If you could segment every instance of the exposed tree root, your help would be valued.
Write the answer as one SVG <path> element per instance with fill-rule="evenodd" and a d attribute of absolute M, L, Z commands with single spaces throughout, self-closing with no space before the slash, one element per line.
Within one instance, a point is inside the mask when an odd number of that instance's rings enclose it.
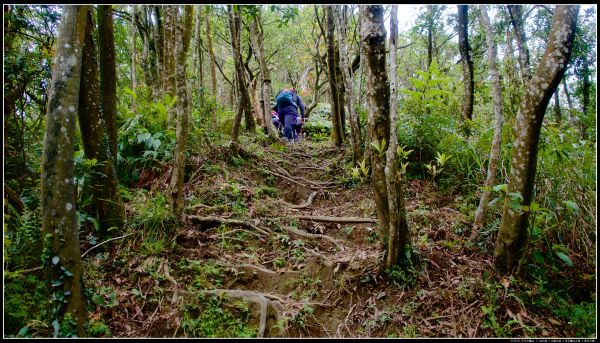
<path fill-rule="evenodd" d="M 277 272 L 263 268 L 263 267 L 247 263 L 236 264 L 215 260 L 214 263 L 225 267 L 238 268 L 248 268 L 257 270 L 267 274 L 274 275 L 278 274 Z"/>
<path fill-rule="evenodd" d="M 299 209 L 306 208 L 311 206 L 313 200 L 318 193 L 318 191 L 313 191 L 309 196 L 307 201 L 301 204 L 295 205 L 297 204 L 291 204 L 281 199 L 279 199 L 279 202 L 281 202 L 285 205 L 290 208 Z"/>
<path fill-rule="evenodd" d="M 279 315 L 284 309 L 282 302 L 286 302 L 284 300 L 277 296 L 269 294 L 254 292 L 254 291 L 219 289 L 215 289 L 211 290 L 202 290 L 200 293 L 221 295 L 225 294 L 231 298 L 240 298 L 260 304 L 260 317 L 257 337 L 261 338 L 265 337 L 265 333 L 269 309 L 271 309 L 277 319 L 279 319 Z"/>
<path fill-rule="evenodd" d="M 317 221 L 325 222 L 344 223 L 376 223 L 377 219 L 370 218 L 352 217 L 342 217 L 320 216 L 298 215 L 292 217 L 300 219 L 310 220 Z"/>
<path fill-rule="evenodd" d="M 329 241 L 335 245 L 339 250 L 344 250 L 344 246 L 340 244 L 339 240 L 336 239 L 328 235 L 320 234 L 313 234 L 295 229 L 293 228 L 283 226 L 281 228 L 287 231 L 300 236 L 308 238 L 321 238 Z"/>
<path fill-rule="evenodd" d="M 243 226 L 251 228 L 267 236 L 272 234 L 271 230 L 267 228 L 261 228 L 254 224 L 247 222 L 241 220 L 227 219 L 211 216 L 202 216 L 192 215 L 187 217 L 194 223 L 212 227 L 223 224 Z"/>

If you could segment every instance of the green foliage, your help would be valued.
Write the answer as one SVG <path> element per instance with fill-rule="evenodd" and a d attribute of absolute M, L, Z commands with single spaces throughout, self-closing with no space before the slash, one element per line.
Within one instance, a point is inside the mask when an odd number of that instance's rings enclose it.
<path fill-rule="evenodd" d="M 4 267 L 12 269 L 18 266 L 23 267 L 29 267 L 38 265 L 40 260 L 42 247 L 41 230 L 41 208 L 37 207 L 31 211 L 26 205 L 21 214 L 8 205 L 8 211 L 5 215 L 4 232 Z"/>
<path fill-rule="evenodd" d="M 92 319 L 88 322 L 87 329 L 87 333 L 92 337 L 111 337 L 112 335 L 111 331 L 108 325 L 101 319 L 97 320 L 96 319 Z"/>
<path fill-rule="evenodd" d="M 95 291 L 91 297 L 91 302 L 96 305 L 105 308 L 115 308 L 118 304 L 117 295 L 113 288 L 106 286 L 100 286 L 100 288 Z"/>
<path fill-rule="evenodd" d="M 4 295 L 4 335 L 15 335 L 34 321 L 45 320 L 47 313 L 48 298 L 46 285 L 43 279 L 31 274 L 22 274 L 19 272 L 5 272 Z M 23 331 L 21 337 L 27 333 Z"/>
<path fill-rule="evenodd" d="M 310 113 L 310 117 L 306 119 L 305 123 L 303 127 L 303 132 L 305 137 L 313 141 L 322 141 L 329 140 L 331 135 L 332 125 L 330 115 L 331 117 L 331 106 L 328 104 L 320 104 Z"/>
<path fill-rule="evenodd" d="M 182 311 L 183 317 L 181 323 L 181 328 L 186 337 L 210 337 L 245 338 L 256 337 L 257 329 L 253 328 L 248 325 L 251 318 L 251 313 L 247 303 L 242 302 L 230 303 L 226 296 L 206 295 L 201 294 L 185 302 Z"/>
<path fill-rule="evenodd" d="M 138 189 L 134 197 L 131 202 L 133 215 L 129 221 L 132 227 L 138 229 L 142 229 L 144 240 L 153 241 L 159 239 L 169 233 L 176 223 L 176 219 L 169 207 L 169 205 L 164 193 L 160 192 L 149 192 L 143 189 Z"/>

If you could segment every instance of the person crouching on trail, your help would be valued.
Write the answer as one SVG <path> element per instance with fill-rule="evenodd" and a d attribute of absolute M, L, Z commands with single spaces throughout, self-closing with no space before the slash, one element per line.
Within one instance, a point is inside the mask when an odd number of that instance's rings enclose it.
<path fill-rule="evenodd" d="M 280 91 L 276 97 L 275 107 L 271 108 L 278 113 L 280 122 L 283 124 L 283 134 L 286 140 L 293 142 L 296 136 L 294 128 L 294 124 L 296 123 L 296 118 L 300 115 L 302 120 L 304 117 L 305 107 L 301 98 L 295 91 L 293 88 L 287 88 Z"/>

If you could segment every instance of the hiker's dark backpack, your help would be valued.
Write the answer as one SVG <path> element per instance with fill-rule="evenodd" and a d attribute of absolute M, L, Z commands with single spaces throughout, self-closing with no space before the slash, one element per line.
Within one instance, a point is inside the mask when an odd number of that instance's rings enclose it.
<path fill-rule="evenodd" d="M 293 101 L 293 96 L 292 92 L 288 91 L 282 91 L 276 98 L 276 103 L 279 108 L 282 108 L 291 105 L 296 105 Z"/>

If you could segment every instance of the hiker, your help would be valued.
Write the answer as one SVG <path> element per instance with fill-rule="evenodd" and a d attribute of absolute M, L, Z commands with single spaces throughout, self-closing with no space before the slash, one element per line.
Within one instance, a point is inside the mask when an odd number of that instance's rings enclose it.
<path fill-rule="evenodd" d="M 305 109 L 303 101 L 293 88 L 285 88 L 280 91 L 276 97 L 275 105 L 272 109 L 276 111 L 279 117 L 280 124 L 283 124 L 283 134 L 286 140 L 292 142 L 297 140 L 294 128 L 297 119 L 300 115 L 300 123 L 304 117 Z"/>

